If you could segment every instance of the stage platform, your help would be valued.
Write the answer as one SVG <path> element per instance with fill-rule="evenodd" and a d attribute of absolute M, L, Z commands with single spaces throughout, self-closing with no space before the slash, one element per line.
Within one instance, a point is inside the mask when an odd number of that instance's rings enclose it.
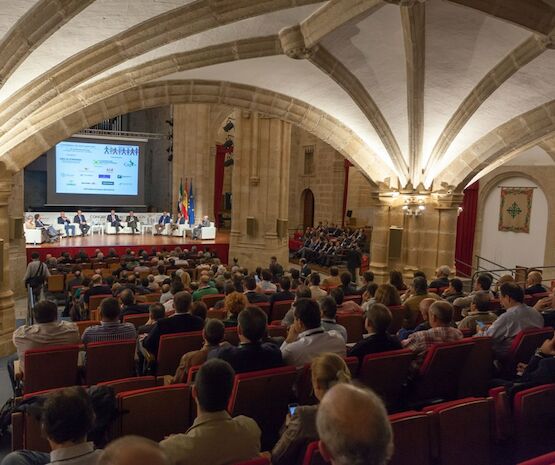
<path fill-rule="evenodd" d="M 136 252 L 143 248 L 149 251 L 155 246 L 160 252 L 164 249 L 171 250 L 177 246 L 189 249 L 194 245 L 201 251 L 206 247 L 215 251 L 218 257 L 226 265 L 229 261 L 229 231 L 218 231 L 215 240 L 195 240 L 187 238 L 164 236 L 154 236 L 150 234 L 140 235 L 123 234 L 115 235 L 90 235 L 85 237 L 79 236 L 62 238 L 54 243 L 46 243 L 35 245 L 27 244 L 26 249 L 28 262 L 33 252 L 38 252 L 43 260 L 48 253 L 58 258 L 62 252 L 68 251 L 73 255 L 82 249 L 89 255 L 93 254 L 95 250 L 100 249 L 106 256 L 110 248 L 114 248 L 119 255 L 123 254 L 128 248 Z"/>

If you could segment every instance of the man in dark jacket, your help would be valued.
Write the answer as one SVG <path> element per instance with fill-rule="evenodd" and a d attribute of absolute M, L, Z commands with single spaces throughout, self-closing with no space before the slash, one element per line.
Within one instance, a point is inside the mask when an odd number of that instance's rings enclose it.
<path fill-rule="evenodd" d="M 143 342 L 143 347 L 148 350 L 151 354 L 156 355 L 159 347 L 160 337 L 165 334 L 171 334 L 185 332 L 198 331 L 202 330 L 204 324 L 203 320 L 189 313 L 192 302 L 191 294 L 185 291 L 180 291 L 174 297 L 173 302 L 175 314 L 170 317 L 164 318 L 158 321 L 155 326 Z"/>
<path fill-rule="evenodd" d="M 219 358 L 229 363 L 237 373 L 268 369 L 278 367 L 283 365 L 282 355 L 278 346 L 270 343 L 261 343 L 267 332 L 267 318 L 265 312 L 257 307 L 249 307 L 239 313 L 238 320 L 238 332 L 240 343 L 238 347 L 227 345 L 215 350 L 209 354 L 209 358 Z"/>

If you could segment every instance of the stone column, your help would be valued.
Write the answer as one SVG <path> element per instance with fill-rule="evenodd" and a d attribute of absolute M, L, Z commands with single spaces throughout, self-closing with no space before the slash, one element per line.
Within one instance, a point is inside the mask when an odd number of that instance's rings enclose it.
<path fill-rule="evenodd" d="M 193 180 L 193 188 L 195 199 L 195 217 L 196 223 L 202 216 L 208 215 L 213 222 L 215 153 L 215 137 L 212 126 L 210 105 L 204 104 L 183 104 L 173 106 L 173 140 L 174 156 L 172 166 L 172 201 L 171 210 L 175 212 L 179 194 L 179 187 L 182 179 L 184 188 L 186 179 Z"/>
<path fill-rule="evenodd" d="M 9 248 L 10 244 L 9 235 L 9 217 L 8 206 L 13 184 L 13 173 L 7 171 L 2 163 L 0 163 L 0 238 L 3 242 L 0 282 L 0 356 L 4 356 L 14 352 L 14 348 L 12 342 L 12 334 L 15 328 L 15 313 L 13 294 L 9 282 L 10 271 L 9 262 Z"/>
<path fill-rule="evenodd" d="M 10 231 L 10 239 L 9 266 L 10 270 L 9 277 L 9 285 L 13 292 L 16 298 L 25 297 L 26 291 L 23 280 L 27 265 L 26 250 L 23 228 L 19 222 L 14 222 L 15 231 Z M 21 170 L 13 175 L 13 185 L 11 194 L 8 205 L 8 212 L 11 221 L 17 218 L 24 222 L 24 171 Z"/>
<path fill-rule="evenodd" d="M 270 257 L 275 255 L 282 264 L 288 264 L 288 243 L 287 224 L 288 218 L 289 174 L 291 136 L 291 125 L 278 119 L 265 117 L 253 112 L 235 110 L 235 133 L 234 163 L 232 185 L 233 200 L 232 211 L 232 222 L 230 238 L 230 258 L 237 257 L 241 265 L 253 270 L 256 266 L 269 264 Z"/>
<path fill-rule="evenodd" d="M 389 230 L 391 225 L 390 216 L 391 207 L 380 199 L 378 192 L 372 194 L 370 204 L 373 208 L 373 226 L 370 247 L 370 269 L 375 275 L 376 282 L 380 283 L 388 281 L 389 276 L 389 263 L 388 252 Z"/>

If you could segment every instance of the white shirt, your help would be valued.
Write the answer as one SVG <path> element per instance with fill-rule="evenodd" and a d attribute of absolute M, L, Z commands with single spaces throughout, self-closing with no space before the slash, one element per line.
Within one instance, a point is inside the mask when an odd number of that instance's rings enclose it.
<path fill-rule="evenodd" d="M 297 340 L 291 343 L 283 342 L 281 349 L 284 362 L 288 365 L 293 365 L 297 367 L 301 367 L 310 362 L 316 356 L 326 352 L 332 352 L 342 357 L 346 357 L 346 346 L 343 337 L 336 330 L 326 331 L 321 327 L 308 330 L 300 333 Z"/>
<path fill-rule="evenodd" d="M 320 300 L 322 298 L 327 296 L 328 295 L 326 291 L 320 288 L 319 286 L 312 285 L 308 287 L 310 288 L 311 294 L 312 299 L 316 300 Z"/>
<path fill-rule="evenodd" d="M 542 328 L 544 325 L 544 320 L 542 314 L 533 308 L 523 304 L 519 304 L 507 309 L 506 312 L 499 316 L 486 331 L 484 335 L 493 337 L 492 345 L 494 352 L 498 357 L 506 354 L 509 349 L 514 338 L 520 331 L 530 328 Z"/>

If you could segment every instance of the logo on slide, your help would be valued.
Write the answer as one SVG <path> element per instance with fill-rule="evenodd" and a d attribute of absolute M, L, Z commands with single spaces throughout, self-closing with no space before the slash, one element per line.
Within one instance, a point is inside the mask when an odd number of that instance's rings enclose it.
<path fill-rule="evenodd" d="M 98 177 L 101 178 L 110 179 L 111 175 L 107 174 L 99 174 Z"/>
<path fill-rule="evenodd" d="M 117 177 L 117 179 L 131 178 L 131 176 L 123 175 L 118 174 Z"/>
<path fill-rule="evenodd" d="M 132 167 L 136 166 L 136 163 L 134 161 L 130 160 L 126 162 L 124 162 L 124 166 L 127 167 Z"/>

